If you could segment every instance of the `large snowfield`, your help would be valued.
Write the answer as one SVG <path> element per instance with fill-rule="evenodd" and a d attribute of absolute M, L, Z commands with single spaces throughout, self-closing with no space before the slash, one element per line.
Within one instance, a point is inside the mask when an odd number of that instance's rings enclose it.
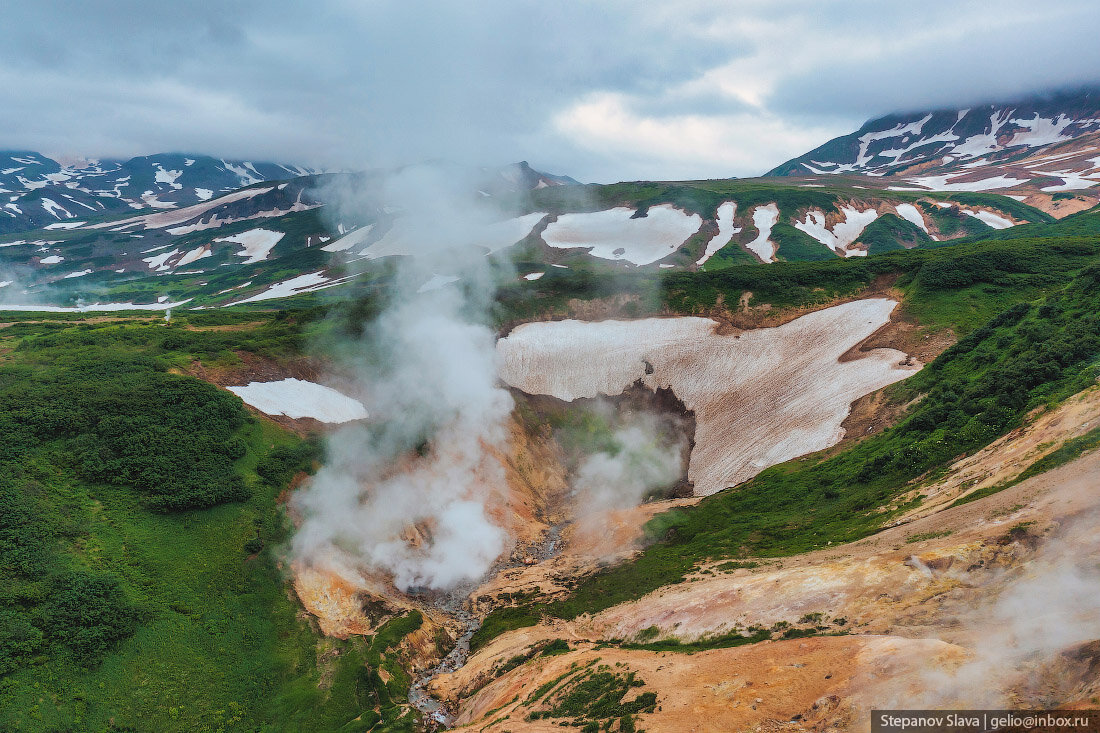
<path fill-rule="evenodd" d="M 901 365 L 906 355 L 893 349 L 876 349 L 841 360 L 842 355 L 887 323 L 897 302 L 881 298 L 856 301 L 814 312 L 775 328 L 763 328 L 735 334 L 719 334 L 716 320 L 694 317 L 654 318 L 626 321 L 585 322 L 574 320 L 530 323 L 519 326 L 497 344 L 499 375 L 504 382 L 529 394 L 548 394 L 563 400 L 619 394 L 639 380 L 649 388 L 670 388 L 696 416 L 695 442 L 688 471 L 697 495 L 707 495 L 745 481 L 769 466 L 833 445 L 843 437 L 842 424 L 854 399 L 911 375 L 919 365 Z"/>

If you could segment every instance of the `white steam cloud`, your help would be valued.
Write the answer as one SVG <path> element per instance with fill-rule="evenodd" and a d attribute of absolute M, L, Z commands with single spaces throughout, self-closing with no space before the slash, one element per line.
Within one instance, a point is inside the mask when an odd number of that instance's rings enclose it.
<path fill-rule="evenodd" d="M 626 412 L 612 432 L 606 449 L 589 455 L 580 462 L 573 481 L 575 514 L 574 530 L 581 538 L 594 539 L 606 531 L 607 513 L 636 507 L 654 491 L 664 489 L 675 483 L 683 475 L 686 436 L 680 427 L 669 423 L 669 419 L 652 412 Z M 597 411 L 610 417 L 614 408 L 603 403 L 598 403 Z"/>
<path fill-rule="evenodd" d="M 871 686 L 867 694 L 866 707 L 925 709 L 948 708 L 992 709 L 1061 705 L 1077 697 L 1080 678 L 1068 665 L 1077 646 L 1100 638 L 1100 517 L 1094 514 L 1068 522 L 1038 549 L 1030 560 L 993 581 L 1003 589 L 987 602 L 979 604 L 958 620 L 953 632 L 967 652 L 955 665 L 945 660 L 919 659 L 907 660 L 916 667 Z"/>
<path fill-rule="evenodd" d="M 628 417 L 626 424 L 614 430 L 611 440 L 612 446 L 609 450 L 596 453 L 583 460 L 577 470 L 574 486 L 576 496 L 588 508 L 599 511 L 629 508 L 637 505 L 653 490 L 669 486 L 680 477 L 682 470 L 683 439 L 670 436 L 658 415 L 651 413 L 637 413 Z"/>
<path fill-rule="evenodd" d="M 296 560 L 340 566 L 366 564 L 390 574 L 401 591 L 419 587 L 442 589 L 480 578 L 508 545 L 508 534 L 490 517 L 489 498 L 504 487 L 505 471 L 490 451 L 507 441 L 506 422 L 514 405 L 510 395 L 496 383 L 495 335 L 484 323 L 492 297 L 492 261 L 477 243 L 477 233 L 498 214 L 477 205 L 475 188 L 453 171 L 418 165 L 389 176 L 379 191 L 383 201 L 361 201 L 363 209 L 396 211 L 415 255 L 395 258 L 394 286 L 385 309 L 350 352 L 345 368 L 354 367 L 372 419 L 369 424 L 344 428 L 329 439 L 325 465 L 292 502 L 303 519 L 292 545 Z M 423 289 L 425 283 L 440 275 L 459 279 L 444 287 Z M 345 194 L 337 198 L 345 204 L 356 197 Z"/>

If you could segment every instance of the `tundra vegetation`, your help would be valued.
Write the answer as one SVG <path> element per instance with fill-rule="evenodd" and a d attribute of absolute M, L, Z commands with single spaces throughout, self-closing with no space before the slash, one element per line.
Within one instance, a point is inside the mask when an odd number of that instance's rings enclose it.
<path fill-rule="evenodd" d="M 299 358 L 308 343 L 330 350 L 374 315 L 386 291 L 384 262 L 369 290 L 354 298 L 318 306 L 317 296 L 294 301 L 303 307 L 283 310 L 248 309 L 177 313 L 170 324 L 145 314 L 1 314 L 0 380 L 0 728 L 25 731 L 412 730 L 417 721 L 406 700 L 409 681 L 399 642 L 423 623 L 417 613 L 390 619 L 372 637 L 324 638 L 301 610 L 278 563 L 289 525 L 279 499 L 296 475 L 317 465 L 318 445 L 245 411 L 239 399 L 189 374 L 234 367 L 249 354 L 276 362 Z M 717 561 L 719 570 L 754 566 L 754 558 L 783 556 L 864 537 L 911 505 L 900 499 L 921 479 L 1012 429 L 1035 407 L 1055 404 L 1097 379 L 1100 363 L 1100 214 L 1091 210 L 1053 223 L 1024 210 L 1011 212 L 1036 223 L 905 251 L 886 247 L 866 258 L 753 265 L 715 255 L 705 272 L 620 274 L 612 279 L 601 265 L 551 269 L 539 281 L 502 284 L 493 316 L 499 326 L 562 310 L 570 300 L 633 294 L 635 313 L 709 313 L 735 304 L 750 291 L 750 306 L 799 307 L 829 303 L 886 283 L 903 298 L 902 313 L 924 332 L 951 330 L 959 340 L 924 370 L 887 390 L 891 402 L 910 405 L 895 426 L 846 448 L 787 462 L 689 508 L 658 515 L 646 527 L 650 545 L 631 561 L 577 580 L 568 594 L 553 599 L 523 598 L 490 614 L 472 642 L 476 648 L 501 633 L 548 616 L 570 618 L 634 598 Z M 629 730 L 653 701 L 644 694 L 622 703 L 635 679 L 625 672 L 596 668 L 578 671 L 557 690 L 544 690 L 539 716 L 588 728 Z M 798 629 L 753 630 L 690 644 L 644 637 L 610 643 L 674 652 L 735 645 L 791 633 L 838 633 L 840 620 L 823 626 L 812 619 Z M 652 183 L 653 201 L 673 199 L 693 211 L 731 198 L 724 184 L 703 182 L 680 191 Z M 1097 446 L 1095 430 L 1048 457 L 1035 473 Z M 826 189 L 788 190 L 802 206 L 836 194 Z M 744 186 L 736 197 L 740 208 L 776 200 Z M 615 204 L 626 190 L 603 186 L 599 205 Z M 546 209 L 569 190 L 546 190 L 538 204 Z M 903 225 L 887 220 L 882 239 Z M 550 644 L 538 654 L 552 656 L 563 646 Z"/>
<path fill-rule="evenodd" d="M 420 625 L 419 615 L 397 618 L 384 625 L 373 639 L 325 640 L 303 616 L 278 564 L 278 548 L 288 535 L 287 521 L 276 500 L 296 472 L 309 468 L 319 455 L 317 444 L 249 415 L 235 396 L 181 372 L 198 359 L 209 368 L 232 365 L 243 351 L 278 359 L 299 352 L 309 319 L 266 313 L 238 319 L 229 314 L 196 315 L 167 324 L 146 315 L 99 321 L 66 315 L 27 319 L 0 331 L 0 575 L 4 593 L 0 614 L 0 729 L 29 731 L 366 730 L 401 730 L 414 722 L 403 704 L 409 681 L 393 652 L 403 636 Z M 244 330 L 191 330 L 244 320 Z"/>

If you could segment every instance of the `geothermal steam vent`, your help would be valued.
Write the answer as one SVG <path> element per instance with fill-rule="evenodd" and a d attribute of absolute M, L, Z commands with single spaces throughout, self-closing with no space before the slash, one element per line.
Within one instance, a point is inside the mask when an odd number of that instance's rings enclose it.
<path fill-rule="evenodd" d="M 855 301 L 811 313 L 781 326 L 725 335 L 717 333 L 719 323 L 709 318 L 688 317 L 592 322 L 571 320 L 523 324 L 497 343 L 499 376 L 506 383 L 529 394 L 547 394 L 563 400 L 619 395 L 638 380 L 649 389 L 670 388 L 696 416 L 696 435 L 688 472 L 697 494 L 707 495 L 747 480 L 769 466 L 830 446 L 843 438 L 842 424 L 853 400 L 913 374 L 921 365 L 903 365 L 906 355 L 894 349 L 873 349 L 842 361 L 840 357 L 887 323 L 897 302 L 882 298 Z"/>

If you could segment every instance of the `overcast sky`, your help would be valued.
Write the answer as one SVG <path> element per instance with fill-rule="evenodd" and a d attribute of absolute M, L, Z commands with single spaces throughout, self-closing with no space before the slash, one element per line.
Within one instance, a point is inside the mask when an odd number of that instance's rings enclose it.
<path fill-rule="evenodd" d="M 1100 80 L 1100 4 L 1092 0 L 946 2 L 681 0 L 480 0 L 433 2 L 370 0 L 252 0 L 162 3 L 145 0 L 18 0 L 4 3 L 0 23 L 0 147 L 105 157 L 176 151 L 305 163 L 334 168 L 370 167 L 437 158 L 490 165 L 527 159 L 537 168 L 590 181 L 753 176 L 885 112 L 948 106 Z"/>

